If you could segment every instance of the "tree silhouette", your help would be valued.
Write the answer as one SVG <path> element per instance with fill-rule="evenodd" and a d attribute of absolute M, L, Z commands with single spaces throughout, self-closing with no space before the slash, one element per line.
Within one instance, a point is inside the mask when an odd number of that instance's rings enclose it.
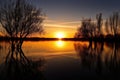
<path fill-rule="evenodd" d="M 97 35 L 101 35 L 102 33 L 102 29 L 101 31 L 103 22 L 102 17 L 102 13 L 100 13 L 96 15 L 96 17 L 97 23 L 96 23 L 98 31 L 97 29 Z"/>
<path fill-rule="evenodd" d="M 32 34 L 37 32 L 42 33 L 43 31 L 42 23 L 44 19 L 44 14 L 40 11 L 42 10 L 38 9 L 31 4 L 26 1 L 28 0 L 7 0 L 7 3 L 3 3 L 0 7 L 0 22 L 2 26 L 6 31 L 4 34 L 6 34 L 8 37 L 13 38 L 20 38 L 20 41 L 23 42 L 23 39 L 30 35 L 31 34 Z"/>
<path fill-rule="evenodd" d="M 90 20 L 92 19 L 83 19 L 81 23 L 81 25 L 78 29 L 77 33 L 75 35 L 76 38 L 82 37 L 87 38 L 91 38 L 95 35 L 96 31 L 95 33 L 96 28 L 95 24 Z"/>
<path fill-rule="evenodd" d="M 90 37 L 92 41 L 93 39 L 96 40 L 100 39 L 101 41 L 110 39 L 113 40 L 118 40 L 119 42 L 120 38 L 119 40 L 120 34 L 119 35 L 120 31 L 119 33 L 120 27 L 120 16 L 118 12 L 114 12 L 116 13 L 112 13 L 114 14 L 112 15 L 108 18 L 107 18 L 105 22 L 104 22 L 102 17 L 102 13 L 97 14 L 96 16 L 96 20 L 94 22 L 91 18 L 85 19 L 84 18 L 81 22 L 81 26 L 78 28 L 77 32 L 76 32 L 74 37 L 77 38 L 89 38 L 90 40 Z M 105 30 L 106 34 L 105 36 L 104 32 Z M 104 24 L 104 27 L 103 25 Z"/>
<path fill-rule="evenodd" d="M 111 33 L 109 25 L 109 19 L 106 19 L 105 24 L 105 30 L 107 35 L 110 34 L 111 34 Z"/>
<path fill-rule="evenodd" d="M 120 17 L 118 12 L 114 12 L 116 13 L 112 13 L 114 14 L 109 17 L 109 21 L 108 21 L 110 28 L 111 32 L 115 37 L 118 33 L 118 29 L 120 28 Z"/>

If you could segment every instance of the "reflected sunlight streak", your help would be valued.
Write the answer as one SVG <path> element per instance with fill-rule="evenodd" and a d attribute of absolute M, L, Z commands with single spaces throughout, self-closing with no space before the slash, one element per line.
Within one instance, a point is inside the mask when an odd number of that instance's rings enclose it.
<path fill-rule="evenodd" d="M 59 40 L 59 41 L 56 42 L 56 46 L 59 47 L 64 47 L 64 41 Z"/>

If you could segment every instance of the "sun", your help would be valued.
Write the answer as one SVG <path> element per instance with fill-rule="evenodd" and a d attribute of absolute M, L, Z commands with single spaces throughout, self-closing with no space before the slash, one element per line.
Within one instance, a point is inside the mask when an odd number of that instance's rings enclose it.
<path fill-rule="evenodd" d="M 65 37 L 65 34 L 62 32 L 57 32 L 56 34 L 56 38 L 59 38 L 60 39 Z"/>

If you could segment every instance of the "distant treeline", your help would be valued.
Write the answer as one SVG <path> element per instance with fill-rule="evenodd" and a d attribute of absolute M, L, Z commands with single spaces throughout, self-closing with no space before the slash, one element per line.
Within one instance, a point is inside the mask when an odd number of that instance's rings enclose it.
<path fill-rule="evenodd" d="M 103 42 L 103 41 L 106 42 L 120 42 L 120 35 L 116 36 L 118 37 L 111 36 L 103 37 L 94 37 L 92 38 L 88 37 L 84 38 L 86 37 L 80 38 L 64 38 L 58 39 L 60 38 L 46 38 L 34 37 L 30 37 L 24 38 L 24 41 L 56 41 L 60 40 L 65 41 L 90 41 Z M 17 40 L 15 41 L 20 40 L 20 38 L 16 38 L 12 37 L 14 38 L 6 37 L 0 37 L 0 41 L 13 41 Z"/>

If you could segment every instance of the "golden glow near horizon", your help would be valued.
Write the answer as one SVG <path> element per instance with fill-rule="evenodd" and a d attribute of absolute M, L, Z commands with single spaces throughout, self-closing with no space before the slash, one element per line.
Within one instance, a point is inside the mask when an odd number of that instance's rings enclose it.
<path fill-rule="evenodd" d="M 55 35 L 55 37 L 61 39 L 61 38 L 65 38 L 65 33 L 63 32 L 56 32 Z"/>
<path fill-rule="evenodd" d="M 62 38 L 73 38 L 78 26 L 80 25 L 80 21 L 68 21 L 56 20 L 46 19 L 44 22 L 44 26 L 46 33 L 44 36 L 44 37 L 51 38 L 60 38 L 61 37 Z M 59 37 L 57 36 L 61 36 Z"/>

